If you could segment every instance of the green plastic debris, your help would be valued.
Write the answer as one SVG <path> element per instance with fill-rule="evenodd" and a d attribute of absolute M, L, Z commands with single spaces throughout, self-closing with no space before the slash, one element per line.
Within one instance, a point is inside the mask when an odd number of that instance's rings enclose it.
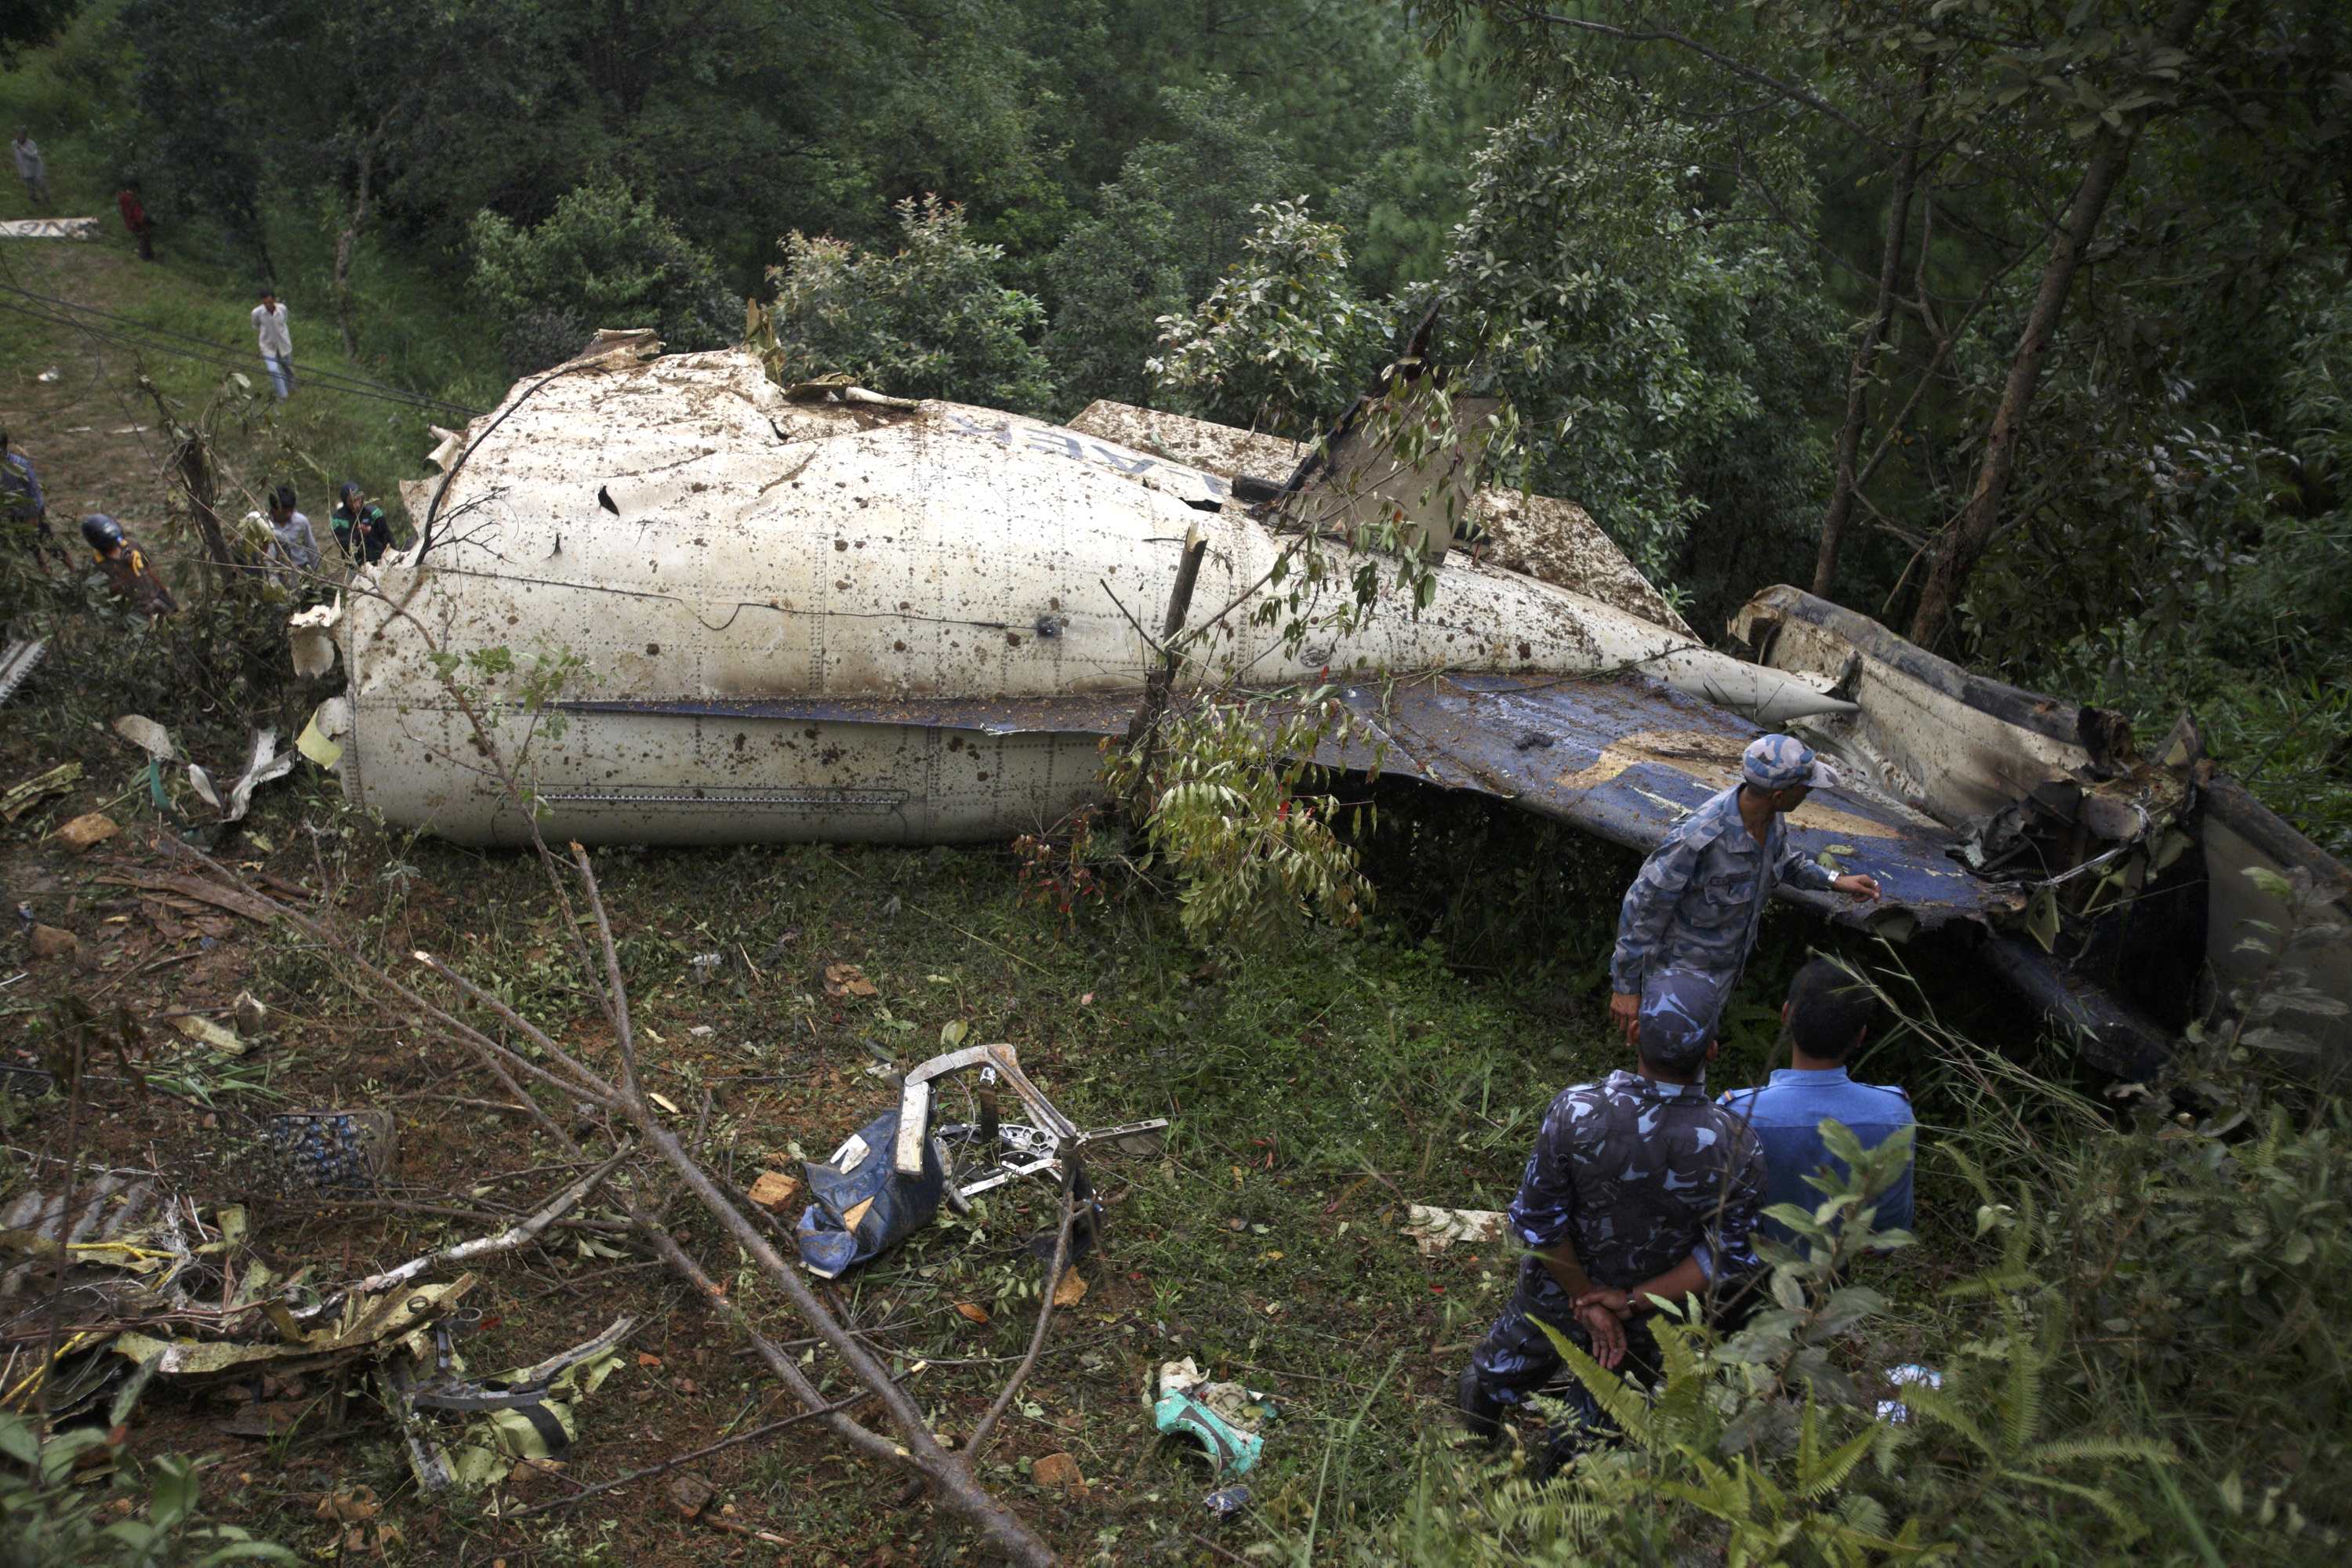
<path fill-rule="evenodd" d="M 1217 1476 L 1246 1474 L 1258 1461 L 1264 1444 L 1257 1427 L 1275 1414 L 1272 1405 L 1263 1396 L 1233 1383 L 1209 1383 L 1190 1357 L 1179 1362 L 1163 1363 L 1160 1370 L 1160 1397 L 1154 1407 L 1155 1426 L 1161 1434 L 1192 1436 L 1201 1442 Z"/>

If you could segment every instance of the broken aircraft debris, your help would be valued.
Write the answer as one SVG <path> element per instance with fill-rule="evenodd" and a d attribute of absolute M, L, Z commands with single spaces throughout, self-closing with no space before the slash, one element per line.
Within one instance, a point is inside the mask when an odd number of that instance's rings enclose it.
<path fill-rule="evenodd" d="M 953 841 L 1034 830 L 1096 795 L 1099 741 L 1127 731 L 1157 652 L 1143 628 L 1166 605 L 1192 531 L 1209 540 L 1195 602 L 1226 628 L 1178 686 L 1332 680 L 1375 744 L 1325 758 L 1493 795 L 1643 850 L 1732 776 L 1740 747 L 1762 727 L 1802 728 L 1852 766 L 1790 819 L 1796 848 L 1870 869 L 1887 892 L 1875 906 L 1783 887 L 1790 902 L 1897 940 L 1946 926 L 1983 937 L 1993 971 L 2084 1036 L 2105 1067 L 2135 1073 L 2198 1004 L 2182 979 L 2210 950 L 2228 978 L 2243 921 L 2280 912 L 2235 870 L 2257 863 L 2340 887 L 2345 872 L 2179 741 L 2157 763 L 2131 758 L 2123 721 L 1974 678 L 1860 617 L 1784 587 L 1762 594 L 1734 622 L 1750 659 L 1706 648 L 1580 510 L 1565 501 L 1484 488 L 1466 498 L 1475 544 L 1444 555 L 1423 613 L 1382 605 L 1355 634 L 1292 650 L 1248 614 L 1284 542 L 1242 502 L 1315 467 L 1305 446 L 1103 402 L 1062 428 L 945 402 L 898 400 L 840 386 L 779 389 L 750 352 L 661 356 L 648 333 L 604 333 L 577 361 L 527 384 L 434 454 L 443 474 L 405 489 L 420 543 L 362 574 L 340 616 L 313 613 L 300 630 L 306 672 L 342 656 L 350 683 L 330 729 L 347 793 L 396 824 L 475 843 L 524 840 L 530 826 L 481 758 L 466 705 L 521 771 L 546 833 L 593 842 Z M 462 706 L 432 658 L 505 646 L 516 668 L 485 674 Z M 2156 883 L 2192 914 L 2167 928 L 2087 899 Z M 525 699 L 532 653 L 579 658 L 578 678 L 537 712 Z M 2352 992 L 2352 963 L 2338 945 L 2315 977 L 2338 995 Z"/>

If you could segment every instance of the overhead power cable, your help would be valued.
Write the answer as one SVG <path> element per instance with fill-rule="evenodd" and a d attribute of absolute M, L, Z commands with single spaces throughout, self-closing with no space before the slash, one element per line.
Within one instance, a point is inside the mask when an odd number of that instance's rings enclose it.
<path fill-rule="evenodd" d="M 101 309 L 48 296 L 8 283 L 0 283 L 0 295 L 16 296 L 15 300 L 0 297 L 0 309 L 82 331 L 123 347 L 190 359 L 243 373 L 253 358 L 247 350 L 146 323 Z M 297 381 L 351 395 L 473 418 L 478 412 L 464 405 L 345 373 L 297 363 L 293 368 Z"/>

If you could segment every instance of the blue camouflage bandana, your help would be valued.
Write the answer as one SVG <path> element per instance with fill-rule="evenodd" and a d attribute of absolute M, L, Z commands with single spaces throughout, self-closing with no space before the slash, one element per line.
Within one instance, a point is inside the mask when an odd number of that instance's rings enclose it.
<path fill-rule="evenodd" d="M 1817 788 L 1833 787 L 1840 780 L 1831 765 L 1818 759 L 1816 751 L 1787 734 L 1768 734 L 1752 742 L 1743 753 L 1742 775 L 1746 782 L 1762 790 L 1774 791 L 1800 786 Z"/>

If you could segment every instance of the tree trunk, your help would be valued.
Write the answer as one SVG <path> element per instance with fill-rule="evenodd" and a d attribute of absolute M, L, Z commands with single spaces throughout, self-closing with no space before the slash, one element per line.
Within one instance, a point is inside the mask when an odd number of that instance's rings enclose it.
<path fill-rule="evenodd" d="M 2018 442 L 2076 270 L 2096 233 L 2105 207 L 2126 169 L 2151 110 L 2146 106 L 2129 112 L 2121 130 L 2103 125 L 2095 132 L 2091 156 L 2056 237 L 1990 430 L 1978 476 L 1969 502 L 1937 538 L 1908 636 L 1925 648 L 1933 647 L 1945 632 L 1967 581 L 1990 542 L 2014 472 Z M 2178 0 L 2160 37 L 2166 47 L 2182 47 L 2210 0 Z"/>
<path fill-rule="evenodd" d="M 177 420 L 156 385 L 142 374 L 139 384 L 155 404 L 161 421 L 174 440 L 174 460 L 195 528 L 205 546 L 207 584 L 216 591 L 239 564 L 218 519 L 214 481 L 204 431 Z"/>
<path fill-rule="evenodd" d="M 1874 318 L 1850 360 L 1844 419 L 1836 440 L 1834 490 L 1823 521 L 1811 588 L 1815 596 L 1830 597 L 1844 531 L 1852 515 L 1860 482 L 1855 467 L 1866 420 L 1866 386 L 1870 371 L 1886 338 L 1895 306 L 1909 226 L 1908 216 L 1927 110 L 1927 95 L 1933 67 L 1922 67 L 1918 87 L 1918 103 L 1907 129 L 1892 190 Z"/>
<path fill-rule="evenodd" d="M 333 283 L 338 321 L 346 355 L 356 362 L 359 352 L 352 319 L 349 277 L 355 243 L 369 214 L 373 155 L 385 125 L 382 122 L 362 144 L 360 151 L 355 197 L 346 224 L 338 236 L 334 255 Z"/>

